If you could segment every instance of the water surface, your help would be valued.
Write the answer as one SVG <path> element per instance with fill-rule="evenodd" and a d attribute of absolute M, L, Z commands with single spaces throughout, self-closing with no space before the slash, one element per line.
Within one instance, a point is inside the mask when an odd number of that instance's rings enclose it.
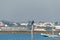
<path fill-rule="evenodd" d="M 0 34 L 0 40 L 31 40 L 31 34 Z M 34 34 L 34 40 L 52 40 L 52 38 L 41 36 L 43 35 L 38 34 Z"/>

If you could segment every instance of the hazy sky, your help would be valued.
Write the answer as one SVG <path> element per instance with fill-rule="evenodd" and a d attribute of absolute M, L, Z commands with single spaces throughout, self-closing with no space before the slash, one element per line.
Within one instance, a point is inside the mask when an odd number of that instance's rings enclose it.
<path fill-rule="evenodd" d="M 32 20 L 34 17 L 35 21 L 60 21 L 60 0 L 0 0 L 0 19 L 3 19 L 13 21 L 24 21 L 27 20 L 25 21 Z"/>

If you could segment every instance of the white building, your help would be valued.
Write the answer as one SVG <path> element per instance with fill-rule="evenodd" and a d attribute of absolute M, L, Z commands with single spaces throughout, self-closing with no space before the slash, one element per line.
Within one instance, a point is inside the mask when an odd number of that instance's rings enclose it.
<path fill-rule="evenodd" d="M 55 26 L 55 29 L 58 30 L 60 29 L 60 26 Z"/>

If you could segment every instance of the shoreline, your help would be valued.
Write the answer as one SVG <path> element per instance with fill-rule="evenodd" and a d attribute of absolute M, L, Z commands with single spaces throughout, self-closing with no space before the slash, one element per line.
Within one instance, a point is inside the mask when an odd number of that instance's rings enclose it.
<path fill-rule="evenodd" d="M 0 31 L 0 34 L 31 34 L 31 31 Z M 40 33 L 52 34 L 52 31 L 34 31 L 34 34 L 42 34 Z M 60 31 L 54 31 L 54 34 L 59 34 Z"/>

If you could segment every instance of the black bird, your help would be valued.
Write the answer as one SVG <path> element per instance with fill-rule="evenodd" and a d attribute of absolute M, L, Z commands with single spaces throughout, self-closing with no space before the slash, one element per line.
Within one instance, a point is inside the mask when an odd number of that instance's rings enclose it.
<path fill-rule="evenodd" d="M 34 23 L 34 19 L 31 23 L 32 26 Z"/>

